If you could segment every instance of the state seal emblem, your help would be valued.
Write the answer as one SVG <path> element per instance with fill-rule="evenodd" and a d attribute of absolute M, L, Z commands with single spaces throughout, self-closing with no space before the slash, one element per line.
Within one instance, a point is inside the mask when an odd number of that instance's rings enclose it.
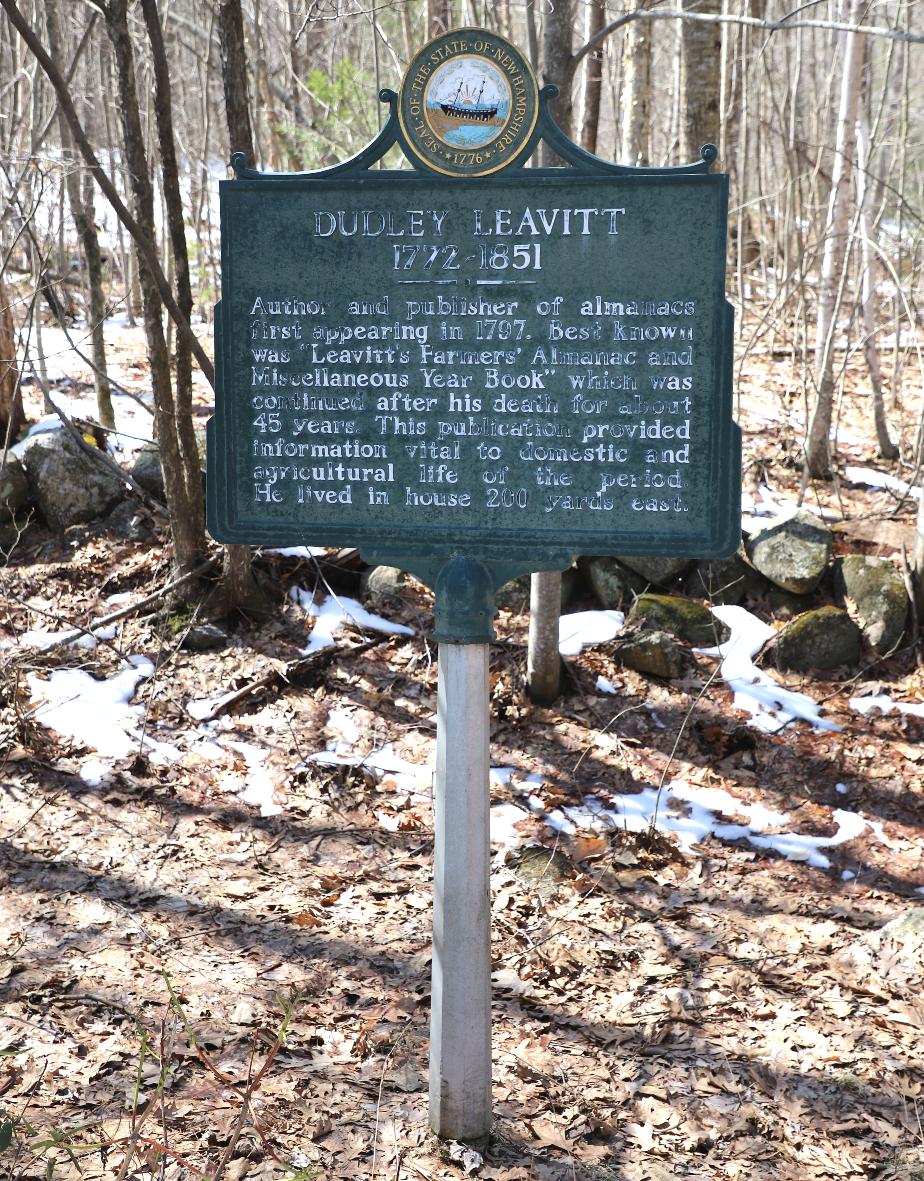
<path fill-rule="evenodd" d="M 449 176 L 476 177 L 493 174 L 515 162 L 529 145 L 538 115 L 538 87 L 534 76 L 524 56 L 507 40 L 480 28 L 463 28 L 431 40 L 412 60 L 401 85 L 398 108 L 401 131 L 414 159 L 427 169 Z"/>

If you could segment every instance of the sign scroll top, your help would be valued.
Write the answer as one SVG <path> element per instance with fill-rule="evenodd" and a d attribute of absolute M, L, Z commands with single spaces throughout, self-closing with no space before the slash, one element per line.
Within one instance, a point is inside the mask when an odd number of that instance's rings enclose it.
<path fill-rule="evenodd" d="M 538 117 L 538 90 L 532 71 L 518 50 L 504 40 L 483 30 L 463 29 L 432 41 L 411 61 L 401 88 L 398 107 L 400 125 L 407 143 L 417 161 L 438 174 L 464 177 L 486 176 L 512 164 L 527 148 Z"/>

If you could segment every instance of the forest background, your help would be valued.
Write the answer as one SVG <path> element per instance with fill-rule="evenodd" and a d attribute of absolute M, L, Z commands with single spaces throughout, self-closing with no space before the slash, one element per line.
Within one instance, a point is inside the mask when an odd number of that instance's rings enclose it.
<path fill-rule="evenodd" d="M 712 141 L 731 180 L 728 290 L 736 312 L 736 411 L 747 431 L 745 484 L 821 508 L 859 552 L 888 553 L 921 607 L 924 548 L 921 279 L 924 262 L 924 94 L 918 82 L 924 36 L 922 6 L 912 0 L 686 0 L 682 3 L 343 3 L 326 0 L 0 0 L 0 418 L 6 451 L 26 425 L 83 390 L 78 433 L 102 439 L 124 402 L 147 403 L 159 443 L 166 514 L 136 487 L 150 532 L 128 547 L 92 532 L 61 538 L 35 520 L 5 536 L 4 630 L 16 642 L 4 667 L 5 858 L 22 917 L 10 920 L 4 963 L 20 1023 L 12 1026 L 0 1138 L 12 1175 L 275 1175 L 395 1175 L 454 1176 L 469 1165 L 443 1157 L 422 1131 L 418 1081 L 426 1019 L 365 950 L 343 951 L 352 922 L 402 923 L 369 884 L 374 866 L 400 900 L 426 898 L 426 808 L 410 794 L 381 850 L 381 780 L 359 762 L 318 791 L 295 746 L 272 791 L 284 790 L 299 831 L 269 812 L 246 828 L 250 845 L 234 846 L 204 757 L 169 772 L 133 754 L 99 792 L 98 819 L 88 822 L 74 759 L 82 739 L 41 736 L 31 676 L 48 674 L 53 659 L 105 676 L 142 635 L 122 634 L 117 652 L 24 651 L 19 638 L 39 622 L 86 626 L 100 614 L 99 586 L 149 592 L 181 622 L 171 641 L 160 616 L 145 615 L 161 682 L 146 701 L 151 726 L 168 721 L 180 693 L 207 699 L 228 682 L 246 703 L 268 693 L 267 731 L 294 724 L 279 704 L 300 649 L 280 590 L 302 574 L 298 559 L 213 547 L 204 530 L 199 419 L 212 401 L 211 319 L 220 288 L 217 184 L 234 149 L 265 170 L 307 170 L 340 162 L 374 138 L 386 110 L 377 100 L 428 37 L 461 24 L 490 27 L 525 48 L 540 80 L 561 86 L 555 118 L 586 149 L 624 164 L 688 164 Z M 776 900 L 778 943 L 743 899 L 738 944 L 694 986 L 653 932 L 726 902 L 752 853 L 731 844 L 713 858 L 712 883 L 674 851 L 579 836 L 552 897 L 502 869 L 504 963 L 519 964 L 498 1034 L 512 1048 L 500 1084 L 506 1127 L 482 1176 L 676 1176 L 759 1175 L 768 1144 L 767 1177 L 924 1176 L 916 1101 L 922 1080 L 901 1039 L 922 1027 L 912 971 L 899 956 L 826 976 L 823 958 L 849 949 L 919 888 L 918 614 L 910 613 L 908 644 L 823 690 L 847 730 L 847 694 L 858 675 L 868 695 L 883 688 L 912 707 L 849 744 L 821 752 L 811 725 L 786 756 L 790 732 L 762 735 L 755 758 L 720 696 L 694 741 L 687 723 L 713 677 L 663 689 L 611 663 L 589 669 L 622 687 L 622 711 L 659 701 L 671 741 L 632 718 L 606 719 L 568 683 L 558 714 L 524 702 L 520 665 L 495 667 L 492 684 L 509 748 L 563 770 L 538 731 L 554 732 L 638 786 L 709 766 L 750 803 L 772 763 L 780 802 L 813 803 L 816 830 L 831 834 L 832 802 L 845 784 L 888 837 L 886 852 L 859 851 L 861 900 L 818 883 L 805 860 L 748 892 Z M 386 712 L 398 677 L 410 762 L 427 765 L 431 664 L 388 647 L 330 674 L 312 666 L 298 727 L 337 734 L 338 694 L 350 685 L 352 709 Z M 100 851 L 97 825 L 118 827 L 120 856 L 153 842 L 161 872 L 175 840 L 204 910 L 177 897 L 143 924 L 139 943 L 117 953 L 90 938 L 67 942 L 112 903 L 134 921 L 150 907 L 128 884 L 111 893 L 113 850 Z M 874 1025 L 880 1003 L 903 1014 L 881 1047 L 898 1082 L 876 1093 L 877 1055 L 845 1052 L 843 1030 L 817 1029 L 791 998 L 806 986 L 820 1010 Z M 753 1039 L 751 1062 L 723 1043 L 724 1065 L 698 1046 L 681 1081 L 663 1038 L 692 1019 L 690 995 L 714 1051 L 725 1012 Z M 586 1019 L 573 982 L 606 996 L 641 960 L 654 983 L 680 972 L 647 1008 L 622 980 L 626 1014 Z M 238 620 L 230 663 L 183 657 L 180 639 L 203 617 Z M 793 1077 L 768 1081 L 768 1063 L 831 1052 L 834 1098 Z M 246 733 L 216 757 L 243 794 L 262 766 Z M 42 1014 L 76 991 L 55 965 L 74 953 L 91 1026 Z M 217 915 L 235 945 L 191 962 L 199 915 Z M 628 887 L 648 908 L 633 948 L 614 953 Z M 611 1047 L 652 1065 L 644 1079 L 598 1068 Z M 354 555 L 323 558 L 322 582 L 359 577 Z M 235 997 L 229 965 L 267 985 L 261 1000 Z M 886 492 L 863 493 L 846 470 L 860 455 Z M 419 587 L 398 614 L 420 632 L 430 601 Z M 222 858 L 240 875 L 231 906 L 213 872 Z M 518 651 L 526 625 L 524 613 L 503 619 L 502 639 Z M 681 1121 L 669 1097 L 678 1087 L 706 1105 Z M 753 968 L 771 943 L 784 968 L 773 981 Z M 599 937 L 580 933 L 602 892 L 607 897 Z M 207 868 L 189 851 L 203 824 L 213 857 Z M 307 994 L 318 1008 L 293 1036 L 290 1027 Z M 335 933 L 351 979 L 337 990 Z M 812 1046 L 784 1042 L 789 1026 L 811 1030 Z M 260 890 L 264 929 L 243 914 Z M 425 940 L 409 953 L 412 974 L 425 968 Z M 309 872 L 311 901 L 292 900 Z M 298 942 L 317 929 L 325 950 Z M 167 963 L 177 937 L 187 959 Z M 272 1006 L 290 988 L 281 1020 Z"/>

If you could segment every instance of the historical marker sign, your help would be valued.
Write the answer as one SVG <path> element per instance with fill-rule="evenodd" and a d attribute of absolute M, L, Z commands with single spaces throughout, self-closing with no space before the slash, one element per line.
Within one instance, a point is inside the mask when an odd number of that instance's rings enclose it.
<path fill-rule="evenodd" d="M 214 537 L 226 542 L 346 544 L 420 574 L 435 586 L 440 648 L 435 796 L 433 976 L 431 1002 L 430 1119 L 438 1135 L 458 1139 L 486 1137 L 491 1125 L 488 643 L 495 586 L 517 573 L 564 566 L 577 553 L 718 556 L 735 550 L 740 537 L 740 437 L 731 417 L 731 312 L 723 297 L 727 179 L 708 174 L 708 161 L 668 170 L 620 168 L 584 153 L 556 128 L 523 58 L 513 46 L 485 30 L 462 29 L 430 42 L 412 62 L 399 95 L 383 91 L 392 115 L 376 140 L 353 160 L 316 174 L 273 176 L 245 170 L 221 186 L 222 302 L 216 321 L 217 412 L 209 427 L 208 522 Z M 572 167 L 526 170 L 521 165 L 544 137 Z M 397 142 L 418 172 L 368 171 Z"/>
<path fill-rule="evenodd" d="M 223 273 L 210 529 L 222 541 L 372 545 L 410 554 L 460 551 L 480 557 L 535 558 L 546 552 L 717 555 L 734 549 L 739 539 L 738 434 L 731 417 L 731 323 L 723 292 L 727 178 L 706 174 L 576 177 L 526 172 L 453 182 L 411 174 L 363 173 L 360 179 L 242 179 L 222 184 Z"/>

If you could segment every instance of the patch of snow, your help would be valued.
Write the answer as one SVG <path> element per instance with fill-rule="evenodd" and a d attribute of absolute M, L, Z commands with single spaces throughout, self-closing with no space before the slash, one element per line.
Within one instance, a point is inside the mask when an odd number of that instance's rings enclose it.
<path fill-rule="evenodd" d="M 522 834 L 518 832 L 515 825 L 529 819 L 530 813 L 513 804 L 505 802 L 492 806 L 490 810 L 490 834 L 492 844 L 500 845 L 504 847 L 515 847 L 522 839 Z"/>
<path fill-rule="evenodd" d="M 921 488 L 915 487 L 896 477 L 870 468 L 847 466 L 845 470 L 845 476 L 848 481 L 869 487 L 887 490 L 901 497 L 908 496 L 915 499 L 920 499 L 922 494 Z"/>
<path fill-rule="evenodd" d="M 326 547 L 308 546 L 296 546 L 290 547 L 264 549 L 264 553 L 282 556 L 308 558 L 323 555 L 328 552 Z"/>
<path fill-rule="evenodd" d="M 99 759 L 91 758 L 84 761 L 80 769 L 79 774 L 81 779 L 90 786 L 99 786 L 109 772 L 110 767 Z"/>
<path fill-rule="evenodd" d="M 310 755 L 310 761 L 318 765 L 362 767 L 377 773 L 380 779 L 390 778 L 397 789 L 405 792 L 415 801 L 429 801 L 432 781 L 432 767 L 428 764 L 416 764 L 402 758 L 396 754 L 391 742 L 363 757 L 344 748 L 345 744 L 339 743 L 335 747 Z"/>
<path fill-rule="evenodd" d="M 814 867 L 823 869 L 830 868 L 830 860 L 819 850 L 845 843 L 861 835 L 870 823 L 857 814 L 838 809 L 833 812 L 833 818 L 839 829 L 832 837 L 816 837 L 790 833 L 764 836 L 749 832 L 747 840 L 758 847 L 773 849 L 789 860 L 806 861 Z"/>
<path fill-rule="evenodd" d="M 358 627 L 389 634 L 414 635 L 414 629 L 385 619 L 367 611 L 357 600 L 344 596 L 329 596 L 321 604 L 316 604 L 311 593 L 299 587 L 291 587 L 288 596 L 315 619 L 308 643 L 303 652 L 307 655 L 335 644 L 335 634 L 344 624 L 351 623 Z"/>
<path fill-rule="evenodd" d="M 61 641 L 67 639 L 67 647 L 75 647 L 92 650 L 97 647 L 99 639 L 112 640 L 116 633 L 115 625 L 96 629 L 91 632 L 74 629 L 60 632 L 37 629 L 26 631 L 19 638 L 19 643 L 40 650 L 44 650 Z"/>
<path fill-rule="evenodd" d="M 846 869 L 842 871 L 841 880 L 846 881 L 854 880 L 857 874 L 853 871 Z"/>
<path fill-rule="evenodd" d="M 63 736 L 77 740 L 95 749 L 100 755 L 113 759 L 125 758 L 138 747 L 140 736 L 136 727 L 144 707 L 129 705 L 139 682 L 153 675 L 155 666 L 144 656 L 131 656 L 123 670 L 107 680 L 98 681 L 81 669 L 59 669 L 46 681 L 31 673 L 28 682 L 33 699 L 37 704 L 35 715 L 39 722 Z"/>
<path fill-rule="evenodd" d="M 720 605 L 711 607 L 712 613 L 731 630 L 729 640 L 717 647 L 699 650 L 702 655 L 721 657 L 720 674 L 734 694 L 733 706 L 751 715 L 749 724 L 764 731 L 774 732 L 796 720 L 808 721 L 816 730 L 840 731 L 841 726 L 820 716 L 818 705 L 807 695 L 783 688 L 753 663 L 753 657 L 775 633 L 773 628 L 764 623 L 742 607 L 733 605 Z"/>
<path fill-rule="evenodd" d="M 336 708 L 329 712 L 326 727 L 339 735 L 333 746 L 328 748 L 335 753 L 341 753 L 355 745 L 360 740 L 360 731 L 354 719 L 354 710 L 350 708 Z"/>
<path fill-rule="evenodd" d="M 886 715 L 896 710 L 907 715 L 924 718 L 924 703 L 895 702 L 889 695 L 882 694 L 863 697 L 853 697 L 848 700 L 851 708 L 863 716 L 867 716 L 873 709 L 878 709 L 882 715 Z"/>
<path fill-rule="evenodd" d="M 192 748 L 195 753 L 205 758 L 210 758 L 220 762 L 225 761 L 227 757 L 227 753 L 223 747 L 216 741 L 211 736 L 210 732 L 205 732 L 206 736 L 199 739 Z M 204 728 L 200 728 L 200 733 L 202 733 Z"/>
<path fill-rule="evenodd" d="M 624 612 L 615 610 L 596 610 L 573 613 L 561 616 L 559 620 L 559 652 L 565 656 L 576 656 L 586 647 L 611 640 L 622 630 L 625 622 Z"/>
<path fill-rule="evenodd" d="M 265 766 L 268 751 L 264 748 L 237 740 L 225 739 L 225 745 L 243 756 L 247 769 L 246 787 L 237 795 L 242 803 L 259 807 L 261 816 L 268 817 L 280 814 L 284 809 L 274 801 L 273 795 L 276 784 L 273 775 Z"/>
<path fill-rule="evenodd" d="M 566 835 L 572 835 L 579 830 L 605 832 L 617 829 L 633 832 L 643 832 L 653 828 L 664 835 L 675 837 L 681 850 L 688 855 L 695 855 L 695 847 L 710 837 L 730 841 L 745 839 L 757 847 L 775 851 L 786 859 L 806 862 L 816 868 L 828 869 L 831 862 L 820 850 L 849 842 L 869 830 L 888 844 L 880 823 L 868 820 L 858 813 L 835 809 L 832 817 L 838 829 L 832 836 L 820 837 L 791 832 L 775 833 L 766 831 L 789 824 L 789 815 L 769 808 L 761 803 L 748 804 L 723 789 L 699 787 L 678 779 L 667 784 L 660 793 L 652 786 L 637 793 L 616 796 L 609 807 L 594 795 L 588 795 L 579 806 L 564 806 L 547 811 L 541 798 L 533 792 L 527 800 L 530 811 L 549 827 Z M 718 821 L 718 815 L 743 817 L 742 823 Z M 516 819 L 511 812 L 503 812 L 513 825 Z M 507 832 L 508 843 L 514 838 L 516 829 Z"/>
<path fill-rule="evenodd" d="M 200 721 L 206 718 L 220 699 L 216 697 L 217 698 L 199 699 L 192 700 L 187 703 L 186 709 L 188 714 L 195 720 Z"/>
<path fill-rule="evenodd" d="M 63 429 L 63 425 L 57 415 L 52 414 L 44 417 L 31 426 L 24 437 L 17 443 L 9 448 L 9 453 L 21 459 L 29 439 L 35 435 Z"/>
<path fill-rule="evenodd" d="M 595 683 L 595 688 L 599 691 L 608 694 L 616 694 L 618 691 L 613 682 L 599 674 Z"/>
<path fill-rule="evenodd" d="M 846 785 L 842 783 L 837 783 L 834 790 L 840 794 L 848 794 L 848 789 Z"/>
<path fill-rule="evenodd" d="M 490 781 L 498 785 L 503 786 L 509 784 L 512 776 L 515 773 L 516 769 L 512 767 L 491 767 L 489 774 Z"/>

